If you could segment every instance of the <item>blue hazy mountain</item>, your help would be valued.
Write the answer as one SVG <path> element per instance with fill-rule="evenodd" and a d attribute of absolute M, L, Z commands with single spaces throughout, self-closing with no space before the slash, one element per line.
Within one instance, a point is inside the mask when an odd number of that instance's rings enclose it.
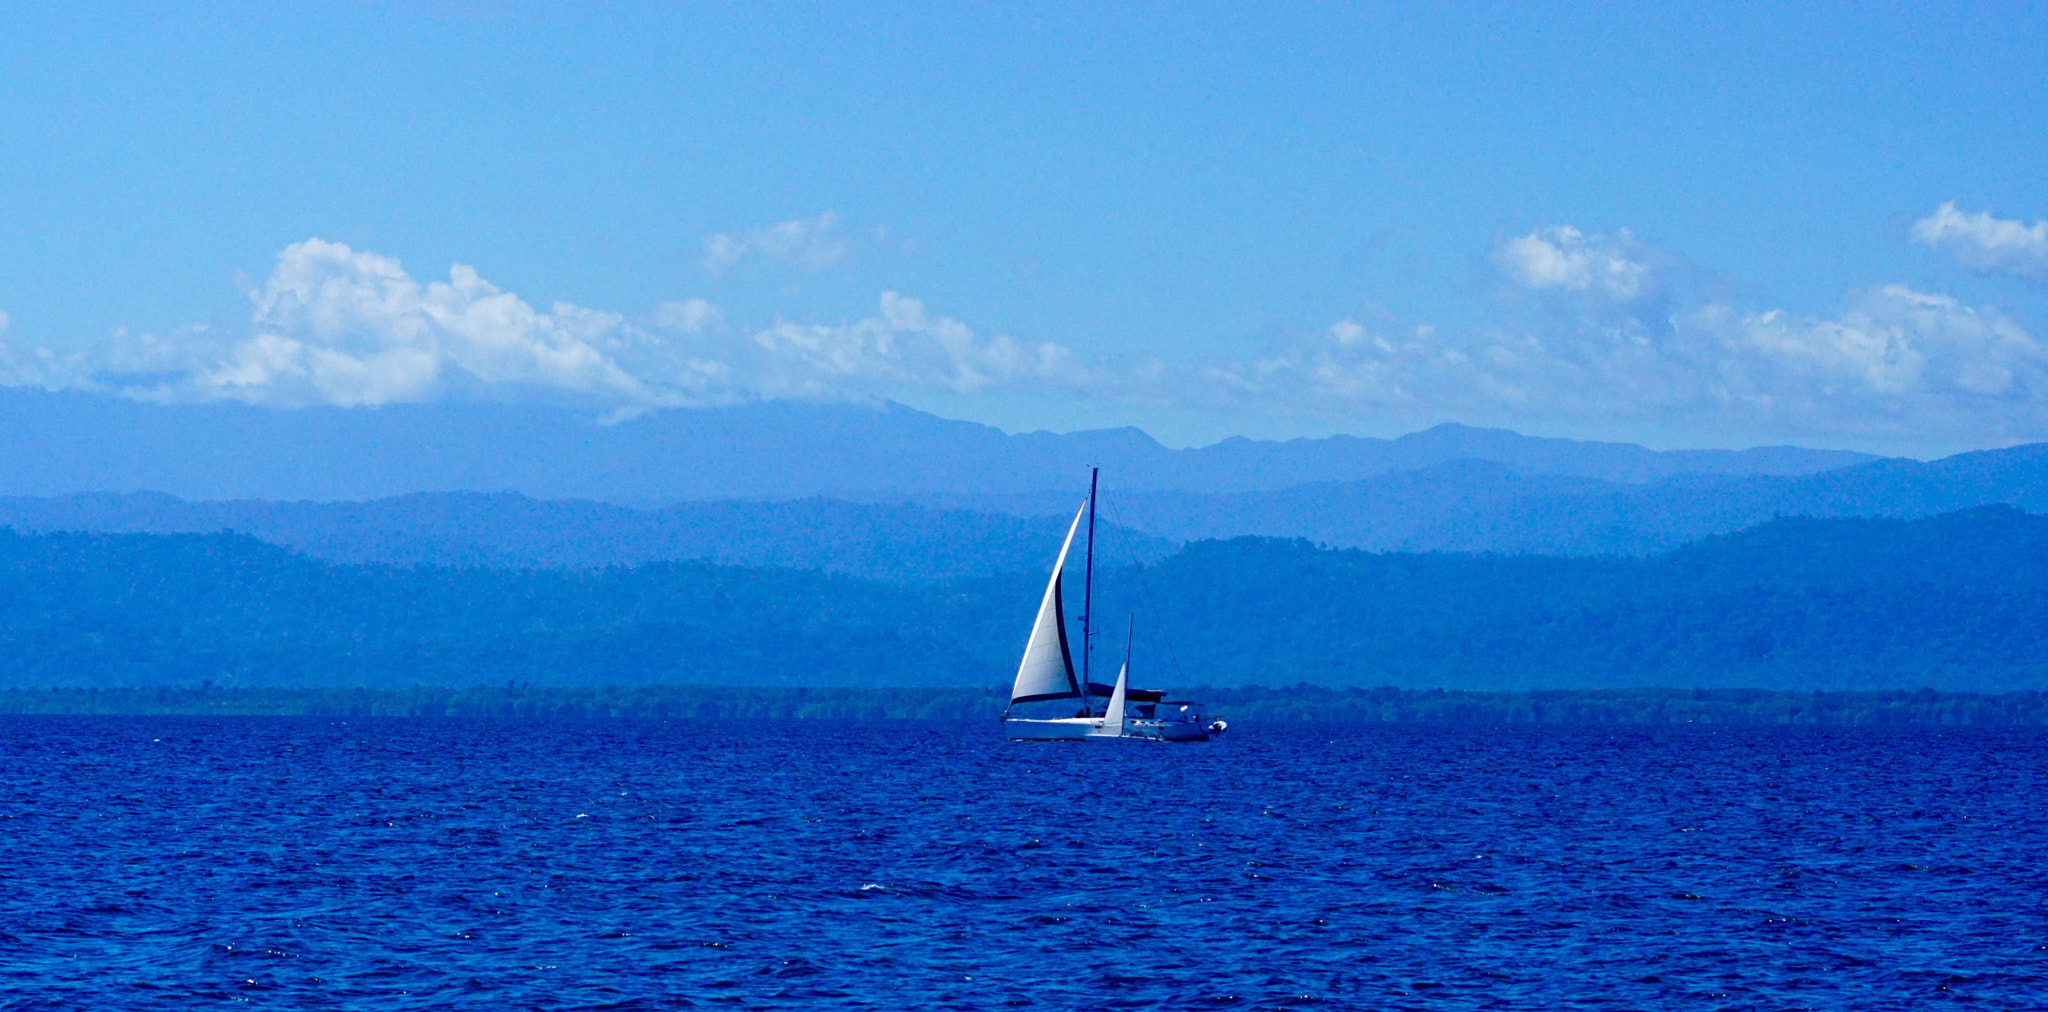
<path fill-rule="evenodd" d="M 606 426 L 568 408 L 475 403 L 286 411 L 225 404 L 168 407 L 94 395 L 1 389 L 0 522 L 25 530 L 176 532 L 237 530 L 332 561 L 574 567 L 688 559 L 818 569 L 903 582 L 1043 568 L 1092 462 L 1105 467 L 1105 533 L 1134 559 L 1155 558 L 1181 541 L 1258 535 L 1377 550 L 1646 555 L 1785 515 L 1918 517 L 1995 502 L 2048 510 L 2048 447 L 2035 445 L 1924 462 L 1794 448 L 1659 452 L 1625 444 L 1546 439 L 1450 424 L 1391 440 L 1342 437 L 1275 442 L 1234 439 L 1199 449 L 1169 450 L 1135 429 L 1013 435 L 888 404 L 771 402 L 716 409 L 659 411 Z"/>
<path fill-rule="evenodd" d="M 1119 522 L 1177 541 L 1255 535 L 1306 539 L 1327 545 L 1382 550 L 1561 554 L 1646 554 L 1670 549 L 1709 535 L 1742 530 L 1779 516 L 1917 518 L 1989 504 L 2007 504 L 2031 511 L 2048 511 L 2048 443 L 1968 453 L 1929 462 L 1889 459 L 1801 475 L 1685 474 L 1631 484 L 1583 476 L 1532 473 L 1489 461 L 1463 461 L 1349 482 L 1314 483 L 1270 492 L 1204 495 L 1181 492 L 1137 492 L 1121 496 L 1114 515 Z"/>
<path fill-rule="evenodd" d="M 1640 686 L 2003 691 L 2048 688 L 2048 517 L 1990 507 L 1920 520 L 1781 520 L 1648 558 L 1372 553 L 1257 537 L 1196 543 L 1154 564 L 1101 573 L 1098 615 L 1137 615 L 1136 674 L 1143 683 L 1237 685 L 1249 683 L 1502 689 Z M 727 683 L 801 685 L 994 685 L 1008 680 L 1042 586 L 1037 578 L 991 577 L 912 587 L 808 571 L 676 563 L 570 570 L 345 565 L 323 562 L 240 535 L 0 534 L 0 686 L 303 685 Z"/>
<path fill-rule="evenodd" d="M 159 493 L 85 493 L 53 497 L 0 497 L 0 525 L 25 532 L 178 533 L 238 532 L 330 562 L 449 566 L 585 568 L 705 559 L 728 565 L 812 569 L 901 583 L 942 581 L 977 575 L 1036 571 L 1049 567 L 1073 514 L 1029 517 L 826 499 L 687 502 L 652 510 L 581 500 L 536 500 L 518 493 L 419 493 L 361 502 L 263 501 L 187 501 Z M 1125 563 L 1160 558 L 1176 545 L 1101 522 L 1095 536 L 1103 558 Z"/>
<path fill-rule="evenodd" d="M 584 500 L 537 500 L 518 493 L 419 493 L 368 501 L 186 501 L 158 493 L 87 493 L 50 497 L 0 497 L 0 524 L 26 531 L 190 533 L 233 530 L 332 561 L 500 566 L 581 567 L 697 559 L 740 565 L 812 568 L 898 582 L 938 581 L 979 574 L 1041 570 L 1046 566 L 1079 496 L 1069 488 L 1062 493 L 939 498 L 981 506 L 977 510 L 827 499 L 689 501 L 650 510 Z M 1642 555 L 1759 524 L 1776 516 L 1914 518 L 1994 503 L 2048 511 L 2048 445 L 1958 455 L 1937 461 L 1879 460 L 1811 474 L 1781 475 L 1686 474 L 1638 483 L 1529 472 L 1491 461 L 1462 460 L 1348 482 L 1321 482 L 1259 492 L 1105 491 L 1101 532 L 1105 558 L 1115 564 L 1158 558 L 1183 541 L 1256 535 L 1375 550 Z"/>
<path fill-rule="evenodd" d="M 3 388 L 0 395 L 0 495 L 49 496 L 81 492 L 161 492 L 192 500 L 364 500 L 435 491 L 519 492 L 532 497 L 655 506 L 690 500 L 835 498 L 948 505 L 960 499 L 1007 495 L 1062 504 L 1077 497 L 1089 464 L 1101 465 L 1121 490 L 1228 494 L 1348 481 L 1467 459 L 1489 460 L 1519 471 L 1641 483 L 1683 474 L 1786 475 L 1811 473 L 1871 460 L 1866 454 L 1793 448 L 1655 452 L 1634 445 L 1526 437 L 1504 431 L 1448 425 L 1390 440 L 1341 436 L 1280 442 L 1234 439 L 1195 449 L 1168 449 L 1136 429 L 1014 435 L 889 404 L 765 402 L 722 408 L 658 410 L 607 425 L 569 407 L 473 403 L 281 410 L 233 404 L 161 405 L 85 393 Z"/>

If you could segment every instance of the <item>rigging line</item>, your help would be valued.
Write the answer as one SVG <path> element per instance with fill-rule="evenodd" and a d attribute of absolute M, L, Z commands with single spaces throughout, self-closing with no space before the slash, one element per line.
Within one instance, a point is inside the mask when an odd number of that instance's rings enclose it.
<path fill-rule="evenodd" d="M 1141 590 L 1148 606 L 1152 610 L 1161 640 L 1166 645 L 1178 684 L 1187 685 L 1187 676 L 1179 660 L 1161 610 L 1158 606 L 1145 573 L 1145 566 L 1138 560 L 1135 549 L 1126 547 L 1130 568 L 1136 572 Z M 1112 501 L 1105 501 L 1102 506 L 1112 524 L 1123 532 L 1123 537 L 1130 538 L 1136 531 L 1123 522 Z"/>

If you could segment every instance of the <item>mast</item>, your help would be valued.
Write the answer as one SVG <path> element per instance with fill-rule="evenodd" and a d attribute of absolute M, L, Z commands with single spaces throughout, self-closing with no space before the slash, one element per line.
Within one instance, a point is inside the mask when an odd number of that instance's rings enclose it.
<path fill-rule="evenodd" d="M 1091 626 L 1092 614 L 1092 555 L 1095 527 L 1097 484 L 1099 468 L 1091 467 L 1091 483 L 1088 504 L 1088 532 L 1084 570 L 1084 609 L 1081 617 L 1083 648 L 1083 667 L 1081 685 L 1083 702 L 1089 716 L 1093 716 L 1089 694 L 1091 690 L 1089 677 L 1092 640 Z"/>

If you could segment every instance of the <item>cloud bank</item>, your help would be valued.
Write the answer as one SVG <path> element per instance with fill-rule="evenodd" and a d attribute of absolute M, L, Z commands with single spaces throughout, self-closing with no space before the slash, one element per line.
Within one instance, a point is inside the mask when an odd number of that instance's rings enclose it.
<path fill-rule="evenodd" d="M 13 385 L 85 389 L 159 402 L 234 401 L 283 408 L 317 405 L 364 407 L 459 397 L 556 399 L 599 406 L 618 416 L 654 407 L 711 405 L 758 398 L 879 396 L 910 386 L 970 394 L 997 387 L 1025 389 L 1074 384 L 1085 375 L 1066 348 L 985 335 L 895 292 L 882 292 L 874 315 L 833 325 L 782 321 L 750 331 L 730 327 L 716 307 L 701 298 L 665 304 L 644 321 L 558 301 L 543 312 L 458 263 L 445 281 L 416 281 L 395 259 L 312 238 L 282 250 L 269 276 L 250 292 L 250 330 L 236 337 L 194 327 L 164 336 L 118 332 L 104 348 L 68 354 L 7 344 L 0 351 L 0 381 Z"/>
<path fill-rule="evenodd" d="M 806 271 L 822 270 L 844 261 L 852 252 L 852 243 L 837 230 L 840 220 L 838 214 L 828 211 L 811 218 L 785 221 L 743 233 L 718 233 L 706 239 L 703 266 L 713 275 L 719 274 L 750 258 L 761 258 Z"/>
<path fill-rule="evenodd" d="M 1783 436 L 1849 435 L 2007 441 L 2048 437 L 2048 357 L 2028 333 L 1996 311 L 1972 308 L 1949 297 L 1892 284 L 1860 295 L 1837 319 L 1811 318 L 1779 311 L 1754 313 L 1716 302 L 1687 307 L 1665 319 L 1633 319 L 1612 311 L 1583 316 L 1576 325 L 1526 329 L 1503 326 L 1458 334 L 1427 327 L 1370 328 L 1348 319 L 1267 359 L 1213 370 L 1213 390 L 1246 405 L 1288 398 L 1325 407 L 1505 423 L 1530 418 L 1622 425 L 1649 423 L 1696 427 L 1703 433 L 1774 433 Z"/>
<path fill-rule="evenodd" d="M 2048 282 L 2048 221 L 2036 221 L 2030 225 L 2017 220 L 1999 219 L 1987 212 L 1963 213 L 1951 201 L 1943 204 L 1930 215 L 1915 222 L 1911 228 L 1911 236 L 1915 242 L 1946 251 L 1965 266 L 1980 273 L 2009 275 L 2039 282 Z"/>
<path fill-rule="evenodd" d="M 2019 324 L 1998 312 L 1893 283 L 1862 292 L 1832 319 L 1749 309 L 1699 293 L 1688 266 L 1621 231 L 1606 236 L 1554 225 L 1500 241 L 1493 250 L 1507 310 L 1496 324 L 1463 332 L 1342 319 L 1322 333 L 1301 336 L 1261 359 L 1211 368 L 1209 394 L 1245 405 L 1288 400 L 1330 411 L 1380 412 L 1508 423 L 1520 418 L 1621 425 L 1695 426 L 1699 431 L 2002 442 L 2048 438 L 2048 352 Z"/>
<path fill-rule="evenodd" d="M 249 290 L 249 324 L 231 333 L 198 326 L 160 335 L 119 332 L 101 348 L 67 353 L 19 344 L 0 316 L 0 383 L 84 389 L 167 403 L 230 401 L 285 408 L 319 405 L 358 407 L 449 399 L 541 399 L 589 406 L 614 419 L 658 407 L 705 406 L 768 398 L 883 398 L 933 391 L 966 396 L 998 391 L 1348 424 L 1447 420 L 1597 431 L 1698 430 L 1706 443 L 1738 438 L 1855 438 L 1891 443 L 1987 445 L 2048 438 L 2048 350 L 2011 317 L 1940 294 L 1889 283 L 1856 294 L 1827 318 L 1741 306 L 1707 292 L 1705 273 L 1621 230 L 1599 234 L 1560 224 L 1501 239 L 1491 251 L 1501 310 L 1492 324 L 1458 331 L 1376 317 L 1349 317 L 1280 338 L 1242 358 L 1193 362 L 1087 356 L 1061 344 L 980 331 L 898 292 L 883 291 L 868 314 L 835 322 L 782 319 L 741 326 L 704 298 L 675 300 L 640 318 L 558 302 L 541 310 L 457 264 L 443 280 L 415 280 L 395 259 L 314 238 L 284 249 L 267 278 Z M 2005 272 L 2025 274 L 2038 229 L 1944 208 L 1914 227 L 1929 245 L 1981 254 Z"/>

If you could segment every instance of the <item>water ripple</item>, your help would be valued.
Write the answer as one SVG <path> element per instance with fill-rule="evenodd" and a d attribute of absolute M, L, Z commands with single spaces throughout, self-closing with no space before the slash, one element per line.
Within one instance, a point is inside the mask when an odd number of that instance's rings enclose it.
<path fill-rule="evenodd" d="M 0 719 L 0 1008 L 138 1008 L 220 1003 L 278 1009 L 1067 1008 L 1912 1008 L 1946 1000 L 2020 1009 L 2048 991 L 2048 833 L 2041 828 L 2048 740 L 2039 730 L 1932 730 L 1265 728 L 1199 746 L 1112 749 L 1003 743 L 981 724 L 519 724 L 253 719 Z"/>

